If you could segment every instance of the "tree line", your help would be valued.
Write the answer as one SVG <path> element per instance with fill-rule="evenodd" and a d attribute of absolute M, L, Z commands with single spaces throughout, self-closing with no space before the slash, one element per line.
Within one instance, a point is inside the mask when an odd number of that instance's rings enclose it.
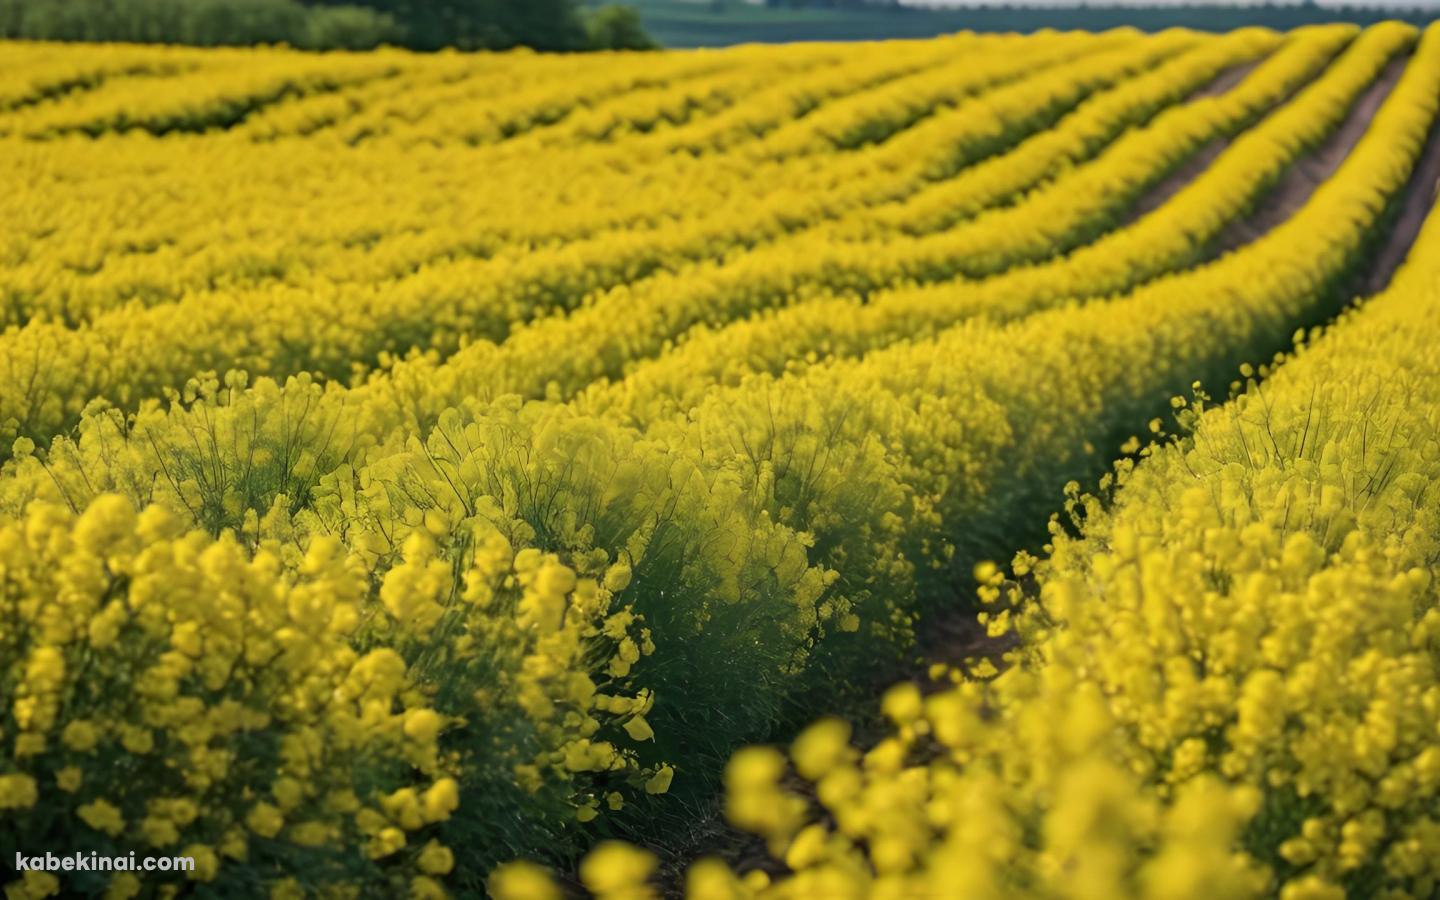
<path fill-rule="evenodd" d="M 634 8 L 614 5 L 583 11 L 574 0 L 277 0 L 0 0 L 0 37 L 12 39 L 168 43 L 201 46 L 235 46 L 282 43 L 306 49 L 368 49 L 385 43 L 424 51 L 452 47 L 467 50 L 500 50 L 520 46 L 562 52 L 601 49 L 646 49 L 654 46 Z"/>

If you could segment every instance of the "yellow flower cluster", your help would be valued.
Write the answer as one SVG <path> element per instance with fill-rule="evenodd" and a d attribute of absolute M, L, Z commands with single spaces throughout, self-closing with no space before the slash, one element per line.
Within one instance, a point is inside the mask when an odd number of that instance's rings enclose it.
<path fill-rule="evenodd" d="M 315 538 L 302 554 L 269 542 L 248 553 L 228 532 L 218 540 L 189 530 L 161 505 L 137 511 L 127 499 L 105 494 L 79 514 L 42 502 L 0 528 L 0 652 L 6 662 L 0 680 L 7 702 L 0 800 L 6 811 L 7 846 L 18 835 L 52 834 L 46 822 L 64 821 L 63 839 L 106 853 L 170 851 L 199 859 L 194 880 L 259 878 L 278 897 L 294 886 L 274 871 L 296 874 L 301 888 L 344 896 L 380 885 L 433 897 L 453 865 L 452 849 L 439 840 L 467 796 L 549 806 L 550 816 L 564 817 L 578 799 L 609 794 L 613 806 L 670 775 L 638 764 L 635 747 L 653 737 L 644 718 L 654 695 L 632 689 L 628 669 L 651 645 L 636 616 L 613 599 L 627 582 L 624 566 L 597 569 L 593 553 L 580 572 L 533 548 L 515 551 L 499 532 L 477 533 L 463 568 L 438 560 L 434 539 L 414 533 L 372 596 L 364 567 L 334 539 Z M 517 839 L 483 820 L 452 823 L 450 833 Z M 131 876 L 116 876 L 111 896 L 133 896 Z"/>
<path fill-rule="evenodd" d="M 955 572 L 1020 544 L 1066 480 L 1090 476 L 1177 389 L 1285 348 L 1296 326 L 1323 318 L 1409 178 L 1436 114 L 1440 34 L 1389 25 L 1230 33 L 966 35 L 893 47 L 813 45 L 635 56 L 306 54 L 18 45 L 0 86 L 1 217 L 12 224 L 0 246 L 0 845 L 40 832 L 104 851 L 161 850 L 196 856 L 206 888 L 240 893 L 437 896 L 488 881 L 499 898 L 544 894 L 547 876 L 518 857 L 575 858 L 589 835 L 638 826 L 672 789 L 695 802 L 721 779 L 714 761 L 771 731 L 836 680 L 863 684 L 908 654 L 920 618 L 951 597 Z M 1303 893 L 1394 861 L 1397 884 L 1424 869 L 1430 826 L 1396 819 L 1430 782 L 1428 756 L 1362 803 L 1358 786 L 1418 747 L 1429 682 L 1420 667 L 1365 655 L 1317 601 L 1363 585 L 1365 602 L 1340 615 L 1392 616 L 1427 586 L 1384 574 L 1379 550 L 1319 582 L 1251 581 L 1204 653 L 1231 666 L 1265 636 L 1253 603 L 1279 583 L 1296 594 L 1275 659 L 1347 653 L 1345 677 L 1259 670 L 1220 693 L 1211 671 L 1187 681 L 1173 654 L 1087 662 L 1068 683 L 1045 684 L 1046 652 L 1070 633 L 1045 617 L 1122 569 L 1069 580 L 1063 566 L 1101 557 L 1097 536 L 1057 542 L 1037 601 L 988 585 L 995 631 L 1018 627 L 1033 650 L 996 681 L 885 699 L 898 734 L 861 755 L 837 721 L 806 731 L 791 756 L 831 816 L 822 823 L 786 786 L 783 756 L 748 750 L 728 770 L 729 813 L 798 873 L 784 884 L 697 866 L 691 885 L 702 896 L 936 885 L 1196 897 L 1260 891 L 1282 872 Z M 1347 162 L 1283 226 L 1218 259 L 1209 245 L 1337 127 L 1382 70 L 1415 51 Z M 1347 545 L 1263 535 L 1247 525 L 1233 541 L 1182 547 L 1301 567 L 1309 578 Z M 646 853 L 605 843 L 576 872 L 599 897 L 635 897 L 655 869 Z M 1344 755 L 1329 752 L 1338 718 L 1297 736 L 1272 694 L 1317 691 L 1365 726 Z M 1340 516 L 1363 474 L 1391 477 L 1371 459 L 1314 489 L 1283 488 L 1298 506 Z M 1231 141 L 1204 173 L 1136 222 L 1134 201 L 1213 141 Z M 1164 630 L 1180 615 L 1146 600 L 1124 628 Z M 1267 857 L 1253 844 L 1299 815 L 1313 819 Z M 22 897 L 72 888 L 34 877 L 8 886 Z M 1058 755 L 1016 759 L 999 748 L 1030 740 Z M 1253 70 L 1213 96 L 1194 92 L 1252 63 Z M 1318 795 L 1345 794 L 1344 816 L 1313 809 Z M 1133 755 L 1105 756 L 1125 728 L 1136 733 Z M 139 885 L 124 876 L 93 888 L 128 897 Z"/>

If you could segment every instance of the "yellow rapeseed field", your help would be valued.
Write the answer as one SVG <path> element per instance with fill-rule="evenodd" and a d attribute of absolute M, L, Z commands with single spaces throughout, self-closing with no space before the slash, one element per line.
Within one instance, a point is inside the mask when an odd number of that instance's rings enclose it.
<path fill-rule="evenodd" d="M 1393 24 L 1229 32 L 965 34 L 925 41 L 592 55 L 341 53 L 0 42 L 0 860 L 52 853 L 191 858 L 191 871 L 5 871 L 5 896 L 444 897 L 734 898 L 1431 898 L 1440 884 L 1440 216 L 1426 226 L 1385 290 L 1355 298 L 1405 239 L 1396 210 L 1432 200 L 1440 33 Z"/>

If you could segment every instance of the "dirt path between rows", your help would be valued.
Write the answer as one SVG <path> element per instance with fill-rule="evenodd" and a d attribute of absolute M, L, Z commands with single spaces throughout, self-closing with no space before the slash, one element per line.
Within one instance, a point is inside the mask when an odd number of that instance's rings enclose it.
<path fill-rule="evenodd" d="M 1184 98 L 1183 103 L 1188 103 L 1208 97 L 1221 95 L 1228 92 L 1238 85 L 1268 58 L 1268 54 L 1249 62 L 1239 64 L 1223 71 L 1210 82 L 1200 87 Z"/>
<path fill-rule="evenodd" d="M 1297 160 L 1265 195 L 1252 213 L 1227 225 L 1213 243 L 1215 255 L 1223 254 L 1253 241 L 1289 219 L 1307 203 L 1317 187 L 1335 173 L 1368 129 L 1374 115 L 1394 88 L 1410 59 L 1407 54 L 1393 59 L 1353 105 L 1349 113 L 1337 129 L 1318 147 Z"/>
<path fill-rule="evenodd" d="M 1374 253 L 1369 268 L 1355 280 L 1355 295 L 1363 297 L 1370 296 L 1383 290 L 1388 286 L 1395 272 L 1408 256 L 1421 228 L 1440 197 L 1440 115 L 1437 115 L 1427 136 L 1425 147 L 1406 187 L 1403 199 L 1394 213 L 1395 220 L 1390 232 Z"/>
<path fill-rule="evenodd" d="M 1254 212 L 1225 227 L 1210 259 L 1253 241 L 1293 216 L 1308 201 L 1320 184 L 1335 174 L 1369 127 L 1374 115 L 1399 79 L 1409 61 L 1408 55 L 1393 60 L 1358 100 L 1339 128 L 1320 146 L 1301 157 L 1262 198 Z M 1440 195 L 1440 115 L 1433 121 L 1422 152 L 1389 220 L 1377 226 L 1381 236 L 1367 263 L 1361 265 L 1351 281 L 1353 295 L 1364 298 L 1384 289 L 1408 254 L 1426 218 Z M 969 613 L 930 623 L 921 639 L 921 653 L 927 660 L 954 664 L 980 657 L 995 659 L 1010 646 L 1008 641 L 989 638 L 983 626 Z M 974 590 L 967 584 L 962 594 Z"/>
<path fill-rule="evenodd" d="M 1195 152 L 1162 180 L 1141 194 L 1121 221 L 1121 227 L 1131 224 L 1161 206 L 1206 170 L 1237 136 L 1215 138 Z M 1264 61 L 1256 60 L 1224 72 L 1209 84 L 1187 97 L 1185 103 L 1222 95 L 1235 87 Z M 1267 114 L 1289 102 L 1293 96 L 1309 84 L 1308 80 L 1265 112 Z"/>

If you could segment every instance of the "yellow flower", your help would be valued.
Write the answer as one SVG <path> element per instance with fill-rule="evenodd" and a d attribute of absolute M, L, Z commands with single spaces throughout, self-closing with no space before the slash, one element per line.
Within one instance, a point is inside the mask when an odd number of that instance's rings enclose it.
<path fill-rule="evenodd" d="M 203 882 L 212 882 L 220 871 L 220 860 L 214 849 L 204 844 L 190 844 L 180 851 L 180 855 L 192 858 L 195 862 L 195 868 L 187 874 L 190 879 Z"/>
<path fill-rule="evenodd" d="M 417 859 L 417 864 L 422 872 L 431 875 L 447 875 L 454 867 L 454 856 L 450 849 L 432 840 L 423 847 Z"/>
<path fill-rule="evenodd" d="M 647 794 L 663 794 L 667 792 L 672 784 L 675 772 L 674 768 L 669 765 L 662 765 L 645 784 L 645 790 Z"/>
<path fill-rule="evenodd" d="M 269 894 L 270 900 L 305 900 L 306 892 L 299 882 L 293 878 L 286 878 L 275 881 L 270 887 Z"/>
<path fill-rule="evenodd" d="M 38 694 L 42 694 L 58 690 L 64 682 L 67 670 L 65 659 L 58 648 L 45 646 L 35 649 L 31 655 L 26 668 L 26 679 L 30 690 Z"/>
<path fill-rule="evenodd" d="M 646 881 L 657 865 L 655 857 L 650 853 L 619 842 L 607 841 L 600 844 L 587 855 L 580 865 L 580 877 L 586 888 L 601 898 L 614 897 L 636 897 L 648 894 L 644 887 Z"/>
<path fill-rule="evenodd" d="M 605 588 L 614 593 L 618 593 L 624 590 L 629 585 L 632 575 L 631 567 L 624 563 L 615 563 L 606 570 L 603 583 Z"/>
<path fill-rule="evenodd" d="M 51 873 L 32 870 L 27 870 L 19 880 L 6 886 L 6 896 L 15 900 L 35 900 L 58 895 L 61 887 L 60 879 Z"/>
<path fill-rule="evenodd" d="M 305 847 L 322 847 L 334 837 L 335 832 L 333 828 L 322 822 L 313 820 L 298 823 L 292 826 L 287 833 L 290 840 L 297 845 Z"/>
<path fill-rule="evenodd" d="M 746 896 L 743 884 L 721 859 L 711 857 L 701 859 L 690 866 L 686 874 L 685 895 L 694 900 L 738 900 Z"/>
<path fill-rule="evenodd" d="M 447 820 L 460 805 L 459 784 L 453 778 L 442 778 L 425 791 L 421 799 L 421 804 L 426 822 L 439 822 Z"/>
<path fill-rule="evenodd" d="M 154 745 L 153 734 L 145 728 L 126 725 L 121 727 L 121 744 L 128 752 L 138 755 L 145 755 L 151 752 Z"/>
<path fill-rule="evenodd" d="M 118 873 L 111 878 L 104 896 L 106 900 L 130 900 L 140 894 L 142 886 L 138 876 L 128 872 Z"/>
<path fill-rule="evenodd" d="M 55 774 L 56 782 L 59 789 L 67 793 L 73 793 L 79 789 L 83 781 L 83 771 L 79 767 L 69 766 L 57 770 Z"/>
<path fill-rule="evenodd" d="M 405 833 L 401 829 L 393 827 L 382 828 L 367 846 L 366 851 L 367 856 L 372 859 L 380 859 L 390 856 L 406 845 Z"/>
<path fill-rule="evenodd" d="M 403 788 L 381 798 L 381 805 L 389 819 L 405 830 L 415 830 L 421 827 L 424 822 L 420 799 L 413 788 Z"/>
<path fill-rule="evenodd" d="M 283 777 L 276 780 L 270 789 L 281 812 L 292 810 L 304 802 L 306 792 L 302 782 L 293 778 Z"/>
<path fill-rule="evenodd" d="M 204 650 L 204 646 L 200 623 L 191 621 L 179 623 L 173 628 L 171 635 L 171 645 L 181 652 L 193 658 L 199 658 Z"/>
<path fill-rule="evenodd" d="M 118 837 L 125 829 L 125 821 L 117 807 L 102 799 L 98 799 L 88 804 L 83 805 L 77 808 L 77 814 L 87 825 L 112 837 Z"/>
<path fill-rule="evenodd" d="M 545 869 L 530 862 L 517 861 L 503 864 L 492 872 L 485 886 L 489 894 L 496 900 L 561 900 L 561 893 Z"/>
<path fill-rule="evenodd" d="M 405 716 L 404 727 L 404 732 L 407 737 L 423 744 L 433 743 L 444 726 L 444 719 L 432 709 L 423 708 L 408 711 Z"/>
<path fill-rule="evenodd" d="M 269 803 L 262 802 L 254 805 L 246 816 L 246 825 L 254 832 L 264 838 L 272 838 L 276 836 L 284 825 L 284 818 L 279 808 Z"/>
<path fill-rule="evenodd" d="M 83 753 L 93 750 L 98 743 L 99 733 L 92 723 L 78 719 L 70 722 L 62 731 L 61 740 L 71 750 Z"/>
<path fill-rule="evenodd" d="M 26 809 L 34 806 L 38 798 L 38 790 L 35 780 L 29 776 L 18 774 L 0 775 L 0 809 Z"/>
<path fill-rule="evenodd" d="M 797 771 L 801 776 L 812 781 L 818 781 L 835 766 L 845 761 L 851 752 L 850 744 L 851 728 L 848 722 L 835 718 L 827 718 L 819 721 L 806 728 L 796 739 L 791 747 L 791 756 Z"/>
<path fill-rule="evenodd" d="M 152 846 L 159 847 L 167 846 L 176 842 L 181 838 L 175 822 L 166 817 L 153 815 L 143 818 L 139 824 L 141 833 Z"/>
<path fill-rule="evenodd" d="M 444 900 L 448 895 L 442 886 L 434 879 L 423 876 L 419 876 L 412 879 L 410 885 L 410 897 L 414 900 Z"/>
<path fill-rule="evenodd" d="M 1285 883 L 1279 893 L 1280 900 L 1344 900 L 1346 894 L 1343 888 L 1327 882 L 1319 876 L 1309 875 Z"/>
<path fill-rule="evenodd" d="M 654 739 L 654 732 L 643 716 L 637 715 L 625 722 L 624 729 L 631 739 L 638 742 Z"/>
<path fill-rule="evenodd" d="M 918 687 L 912 683 L 906 682 L 895 686 L 886 693 L 882 702 L 882 709 L 885 715 L 897 724 L 907 724 L 920 716 L 923 708 L 922 699 Z"/>

